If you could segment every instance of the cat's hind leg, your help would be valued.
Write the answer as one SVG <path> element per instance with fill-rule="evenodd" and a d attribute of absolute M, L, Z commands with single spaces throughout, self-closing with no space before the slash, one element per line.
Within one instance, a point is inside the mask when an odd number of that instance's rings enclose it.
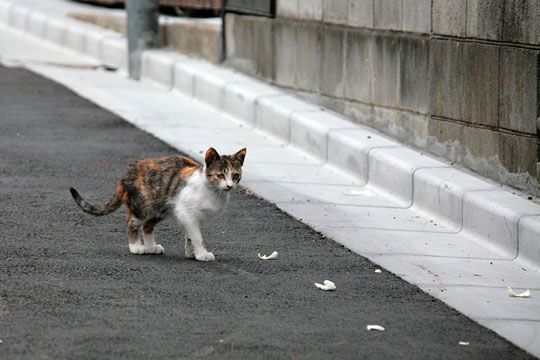
<path fill-rule="evenodd" d="M 143 227 L 144 250 L 148 254 L 161 254 L 164 252 L 164 248 L 160 244 L 156 244 L 155 239 L 153 233 L 155 224 L 151 223 L 146 223 Z"/>
<path fill-rule="evenodd" d="M 141 241 L 140 236 L 141 226 L 140 221 L 136 218 L 130 213 L 128 213 L 127 221 L 128 229 L 128 233 L 129 249 L 130 253 L 135 254 L 145 254 L 144 249 L 145 250 L 144 246 Z"/>

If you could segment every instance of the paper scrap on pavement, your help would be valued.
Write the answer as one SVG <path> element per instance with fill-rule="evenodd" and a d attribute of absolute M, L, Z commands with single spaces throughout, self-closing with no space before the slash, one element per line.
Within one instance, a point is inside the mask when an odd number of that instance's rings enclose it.
<path fill-rule="evenodd" d="M 275 251 L 270 255 L 262 255 L 259 253 L 258 252 L 258 257 L 261 259 L 265 260 L 269 260 L 276 259 L 278 255 L 278 253 L 279 252 Z"/>
<path fill-rule="evenodd" d="M 314 285 L 318 288 L 322 290 L 328 291 L 332 291 L 336 289 L 335 283 L 332 283 L 334 282 L 328 280 L 324 280 L 323 284 L 318 283 L 314 283 Z"/>
<path fill-rule="evenodd" d="M 344 195 L 351 196 L 360 196 L 360 195 L 372 197 L 376 195 L 374 192 L 368 189 L 358 190 L 354 190 L 354 189 L 347 193 L 343 193 Z"/>
<path fill-rule="evenodd" d="M 459 341 L 459 342 L 458 344 L 463 346 L 467 346 L 471 343 L 464 341 Z"/>
<path fill-rule="evenodd" d="M 512 297 L 526 298 L 530 297 L 531 292 L 530 289 L 526 289 L 525 291 L 521 293 L 517 293 L 510 287 L 508 287 L 507 290 L 508 295 Z"/>
<path fill-rule="evenodd" d="M 368 331 L 374 330 L 379 331 L 385 331 L 385 328 L 383 326 L 377 325 L 367 325 L 367 327 L 366 327 Z"/>
<path fill-rule="evenodd" d="M 373 272 L 378 273 L 382 273 L 381 269 L 375 269 L 375 271 Z"/>

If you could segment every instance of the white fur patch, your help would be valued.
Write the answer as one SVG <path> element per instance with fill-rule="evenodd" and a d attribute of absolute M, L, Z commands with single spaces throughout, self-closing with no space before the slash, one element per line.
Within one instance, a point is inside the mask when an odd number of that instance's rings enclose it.
<path fill-rule="evenodd" d="M 210 252 L 203 252 L 205 253 L 195 254 L 195 256 L 196 260 L 206 262 L 214 261 L 215 260 L 215 256 Z"/>
<path fill-rule="evenodd" d="M 174 213 L 182 225 L 184 219 L 189 218 L 189 222 L 194 222 L 200 224 L 210 219 L 220 212 L 225 207 L 229 200 L 230 194 L 226 192 L 212 190 L 209 185 L 203 171 L 194 173 L 188 180 L 186 185 L 174 200 Z"/>
<path fill-rule="evenodd" d="M 133 244 L 130 243 L 129 246 L 130 253 L 138 255 L 149 254 L 160 254 L 164 253 L 164 249 L 161 245 L 157 244 L 156 245 L 154 240 L 150 245 L 147 241 L 147 236 L 143 234 L 145 241 L 145 245 L 140 242 Z M 152 235 L 152 239 L 153 241 L 153 237 Z"/>
<path fill-rule="evenodd" d="M 164 252 L 164 248 L 160 245 L 156 243 L 153 234 L 146 234 L 143 232 L 144 245 L 145 253 L 148 254 L 161 254 Z"/>
<path fill-rule="evenodd" d="M 194 255 L 197 260 L 202 261 L 212 261 L 215 259 L 214 255 L 206 250 L 203 244 L 203 239 L 200 229 L 200 225 L 212 218 L 225 208 L 229 199 L 229 193 L 212 188 L 207 179 L 205 173 L 205 168 L 202 171 L 196 172 L 187 180 L 187 184 L 173 201 L 174 211 L 175 216 L 185 232 L 190 244 L 186 244 L 185 251 L 188 258 Z"/>
<path fill-rule="evenodd" d="M 156 244 L 152 247 L 145 246 L 145 253 L 148 254 L 160 254 L 164 253 L 164 249 L 161 244 Z"/>
<path fill-rule="evenodd" d="M 130 253 L 139 255 L 144 254 L 145 254 L 145 248 L 143 244 L 139 242 L 140 243 L 131 244 L 130 242 L 129 247 Z"/>

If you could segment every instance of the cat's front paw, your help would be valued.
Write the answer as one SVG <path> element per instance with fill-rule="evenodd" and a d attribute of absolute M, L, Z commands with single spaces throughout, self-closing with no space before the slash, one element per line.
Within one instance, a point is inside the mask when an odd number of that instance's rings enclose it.
<path fill-rule="evenodd" d="M 163 254 L 164 252 L 164 248 L 159 244 L 155 244 L 153 247 L 145 249 L 145 253 L 150 254 Z"/>
<path fill-rule="evenodd" d="M 204 253 L 195 254 L 195 256 L 196 260 L 201 261 L 208 262 L 213 261 L 215 260 L 215 256 L 210 252 L 202 252 Z"/>
<path fill-rule="evenodd" d="M 129 244 L 129 250 L 131 254 L 139 255 L 146 254 L 144 245 L 140 244 Z"/>

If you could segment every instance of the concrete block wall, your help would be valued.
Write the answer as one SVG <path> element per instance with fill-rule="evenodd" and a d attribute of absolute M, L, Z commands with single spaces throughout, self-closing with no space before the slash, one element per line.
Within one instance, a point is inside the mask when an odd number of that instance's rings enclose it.
<path fill-rule="evenodd" d="M 226 14 L 226 59 L 233 67 L 288 89 L 309 100 L 345 115 L 360 123 L 366 124 L 409 144 L 464 165 L 475 171 L 508 185 L 539 195 L 539 149 L 537 125 L 540 121 L 540 2 L 535 0 L 350 0 L 278 0 L 276 19 Z"/>

